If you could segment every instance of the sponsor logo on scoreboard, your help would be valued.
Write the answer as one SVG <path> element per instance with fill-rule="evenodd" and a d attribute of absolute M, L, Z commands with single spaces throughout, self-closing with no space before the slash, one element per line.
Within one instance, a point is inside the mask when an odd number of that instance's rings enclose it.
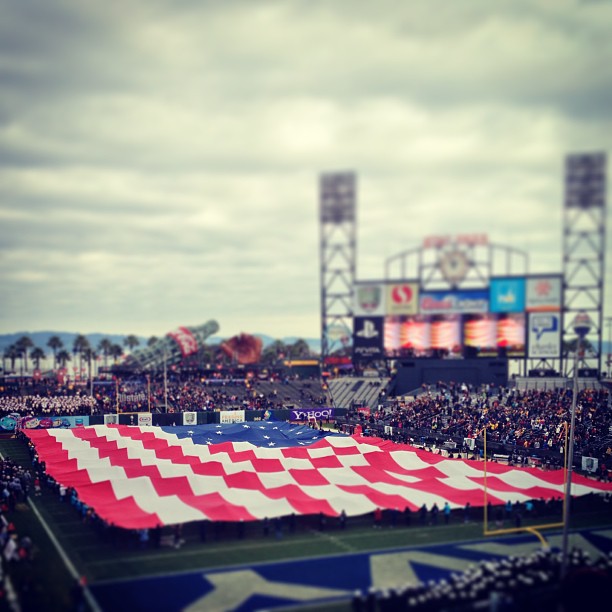
<path fill-rule="evenodd" d="M 544 277 L 528 278 L 526 284 L 526 300 L 525 309 L 530 312 L 552 312 L 561 310 L 562 298 L 562 281 L 560 276 L 551 276 L 549 277 Z"/>
<path fill-rule="evenodd" d="M 560 356 L 561 344 L 561 317 L 560 313 L 529 313 L 529 341 L 528 356 L 531 358 L 557 358 Z"/>
<path fill-rule="evenodd" d="M 386 288 L 386 315 L 413 315 L 418 313 L 419 285 L 415 282 L 406 282 L 402 283 L 396 283 L 388 284 Z"/>
<path fill-rule="evenodd" d="M 359 316 L 369 315 L 372 316 L 376 315 L 381 316 L 385 314 L 384 294 L 383 285 L 380 283 L 361 283 L 354 286 L 354 315 Z"/>
<path fill-rule="evenodd" d="M 495 313 L 512 312 L 523 312 L 525 309 L 525 278 L 492 278 L 490 282 L 490 311 Z"/>
<path fill-rule="evenodd" d="M 489 306 L 488 291 L 476 291 L 447 292 L 443 291 L 427 292 L 421 293 L 419 303 L 420 314 L 487 313 Z"/>
<path fill-rule="evenodd" d="M 383 352 L 383 317 L 354 317 L 353 353 L 355 357 L 364 358 L 376 358 L 382 356 Z"/>

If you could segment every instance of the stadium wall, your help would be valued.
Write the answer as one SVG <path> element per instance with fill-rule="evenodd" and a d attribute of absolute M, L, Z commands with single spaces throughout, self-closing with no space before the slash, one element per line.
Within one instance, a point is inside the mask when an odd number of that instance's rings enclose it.
<path fill-rule="evenodd" d="M 266 420 L 299 422 L 295 419 L 295 411 L 287 409 L 267 411 L 261 410 L 244 410 L 244 417 L 246 422 Z M 316 407 L 312 408 L 301 408 L 296 412 L 301 413 L 313 412 L 317 420 L 326 421 L 325 415 L 326 411 L 330 411 L 330 420 L 345 416 L 348 411 L 342 408 Z M 183 413 L 152 413 L 152 425 L 157 426 L 183 425 Z M 196 411 L 197 425 L 216 424 L 221 423 L 221 411 Z M 121 413 L 117 416 L 121 425 L 138 425 L 137 413 L 125 414 Z M 104 423 L 104 415 L 93 415 L 89 417 L 89 425 L 98 425 Z M 304 418 L 302 422 L 308 422 L 308 418 Z"/>

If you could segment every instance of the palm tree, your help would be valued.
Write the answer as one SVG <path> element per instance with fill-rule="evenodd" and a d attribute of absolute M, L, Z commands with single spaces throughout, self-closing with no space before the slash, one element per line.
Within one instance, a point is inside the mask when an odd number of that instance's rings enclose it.
<path fill-rule="evenodd" d="M 23 360 L 22 362 L 24 371 L 27 373 L 28 367 L 28 349 L 33 348 L 34 344 L 32 340 L 27 336 L 23 336 L 17 341 L 16 346 Z"/>
<path fill-rule="evenodd" d="M 273 365 L 288 356 L 288 347 L 280 340 L 276 340 L 265 348 L 262 354 L 261 362 L 267 365 Z"/>
<path fill-rule="evenodd" d="M 82 353 L 87 363 L 88 371 L 88 379 L 91 380 L 92 378 L 92 360 L 94 360 L 98 357 L 96 353 L 89 345 Z"/>
<path fill-rule="evenodd" d="M 103 338 L 98 345 L 98 349 L 102 354 L 104 358 L 104 366 L 106 367 L 108 364 L 108 358 L 111 354 L 112 342 L 107 338 Z"/>
<path fill-rule="evenodd" d="M 40 369 L 40 361 L 46 358 L 44 351 L 39 347 L 34 347 L 30 354 L 30 356 L 34 363 L 36 369 Z"/>
<path fill-rule="evenodd" d="M 291 358 L 303 358 L 310 357 L 310 348 L 306 341 L 302 339 L 298 339 L 294 344 L 289 347 L 289 354 Z"/>
<path fill-rule="evenodd" d="M 63 343 L 60 337 L 55 335 L 56 336 L 52 336 L 48 339 L 47 346 L 52 349 L 54 358 L 54 369 L 58 368 L 57 367 L 57 351 L 63 348 Z"/>
<path fill-rule="evenodd" d="M 13 344 L 5 348 L 3 355 L 3 359 L 7 359 L 10 360 L 11 366 L 11 371 L 14 372 L 15 370 L 15 362 L 21 355 L 18 349 L 15 344 Z"/>
<path fill-rule="evenodd" d="M 131 352 L 135 347 L 139 346 L 140 343 L 139 338 L 132 334 L 124 338 L 124 345 L 126 345 L 130 351 Z"/>
<path fill-rule="evenodd" d="M 113 344 L 111 347 L 110 353 L 111 357 L 113 357 L 114 362 L 116 365 L 118 359 L 122 356 L 124 352 L 122 346 L 118 344 Z"/>
<path fill-rule="evenodd" d="M 67 362 L 71 361 L 71 357 L 70 353 L 66 350 L 65 349 L 61 349 L 57 354 L 57 361 L 63 369 L 64 367 L 65 369 Z"/>
<path fill-rule="evenodd" d="M 150 347 L 154 345 L 158 340 L 159 339 L 155 336 L 151 336 L 147 341 L 147 346 Z"/>
<path fill-rule="evenodd" d="M 86 336 L 80 334 L 75 337 L 73 344 L 73 352 L 76 358 L 77 353 L 79 356 L 79 375 L 82 370 L 82 366 L 83 356 L 86 350 L 90 349 L 90 345 L 89 341 Z"/>

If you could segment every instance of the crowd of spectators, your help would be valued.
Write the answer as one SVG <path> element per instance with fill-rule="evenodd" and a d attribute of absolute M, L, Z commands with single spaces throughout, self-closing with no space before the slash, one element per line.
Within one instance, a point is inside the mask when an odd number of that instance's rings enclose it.
<path fill-rule="evenodd" d="M 420 393 L 409 397 L 380 396 L 377 408 L 365 410 L 358 406 L 350 410 L 345 422 L 364 425 L 377 435 L 399 442 L 414 442 L 427 435 L 452 440 L 461 447 L 465 439 L 480 438 L 486 426 L 488 444 L 503 445 L 519 458 L 528 453 L 550 453 L 553 465 L 563 465 L 567 426 L 571 419 L 572 389 L 524 390 L 486 385 L 476 389 L 465 384 L 439 383 L 433 386 L 424 386 Z M 317 379 L 297 380 L 284 376 L 240 377 L 218 373 L 213 377 L 171 375 L 165 380 L 160 375 L 137 379 L 98 380 L 88 387 L 48 380 L 39 381 L 35 387 L 0 387 L 0 416 L 13 415 L 48 417 L 78 415 L 98 415 L 117 411 L 117 404 L 122 412 L 161 411 L 175 412 L 228 409 L 276 410 L 293 404 L 296 408 L 332 405 L 326 384 Z M 612 468 L 612 423 L 611 396 L 609 390 L 580 390 L 577 400 L 574 433 L 575 448 L 579 454 L 599 459 L 602 474 Z"/>
<path fill-rule="evenodd" d="M 247 377 L 217 376 L 206 378 L 195 376 L 169 376 L 165 381 L 161 375 L 147 377 L 127 377 L 119 380 L 101 379 L 88 383 L 79 384 L 69 381 L 61 383 L 54 379 L 48 379 L 17 385 L 0 385 L 0 416 L 13 414 L 49 417 L 62 416 L 93 415 L 116 412 L 118 405 L 121 412 L 134 412 L 154 410 L 173 412 L 228 409 L 265 410 L 280 409 L 291 404 L 301 407 L 312 407 L 330 405 L 330 398 L 324 384 L 314 379 L 303 380 L 287 376 Z"/>
<path fill-rule="evenodd" d="M 97 410 L 97 399 L 84 392 L 80 391 L 74 394 L 64 395 L 39 394 L 20 396 L 0 396 L 0 415 L 18 414 L 22 416 L 30 415 L 45 416 L 68 416 L 90 414 Z"/>
<path fill-rule="evenodd" d="M 520 390 L 513 388 L 485 386 L 475 389 L 463 384 L 440 384 L 425 388 L 417 395 L 407 398 L 390 398 L 369 414 L 357 408 L 350 411 L 347 420 L 370 428 L 383 437 L 399 442 L 409 443 L 422 436 L 432 435 L 455 442 L 460 449 L 466 440 L 482 437 L 485 426 L 488 443 L 502 445 L 520 455 L 540 451 L 550 451 L 559 457 L 558 465 L 562 464 L 566 441 L 566 425 L 571 421 L 572 390 L 562 389 L 538 390 Z M 612 468 L 612 419 L 611 396 L 608 390 L 584 389 L 577 396 L 574 435 L 575 447 L 580 454 L 599 458 L 604 470 Z"/>
<path fill-rule="evenodd" d="M 612 578 L 612 556 L 603 555 L 593 559 L 583 550 L 573 549 L 569 555 L 567 567 L 563 567 L 562 552 L 542 549 L 527 556 L 514 556 L 472 564 L 463 572 L 452 573 L 451 578 L 384 589 L 371 588 L 367 591 L 356 591 L 352 601 L 352 607 L 355 612 L 382 612 L 398 610 L 412 610 L 421 612 L 437 610 L 482 610 L 501 611 L 519 610 L 526 612 L 548 610 L 559 612 L 574 612 L 600 608 L 609 597 L 609 585 Z"/>
<path fill-rule="evenodd" d="M 17 594 L 14 589 L 10 577 L 16 564 L 21 566 L 21 574 L 28 577 L 32 570 L 32 563 L 35 553 L 35 546 L 29 535 L 20 535 L 12 518 L 19 504 L 26 504 L 34 484 L 31 472 L 8 458 L 0 460 L 0 551 L 1 555 L 0 574 L 0 603 L 7 609 L 13 609 L 17 600 Z"/>

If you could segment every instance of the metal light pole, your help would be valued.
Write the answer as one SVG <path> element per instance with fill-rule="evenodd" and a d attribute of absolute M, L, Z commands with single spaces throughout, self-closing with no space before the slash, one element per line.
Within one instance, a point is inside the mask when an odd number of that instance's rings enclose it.
<path fill-rule="evenodd" d="M 562 565 L 561 572 L 562 578 L 567 573 L 568 565 L 568 538 L 570 515 L 571 491 L 571 485 L 573 466 L 575 417 L 578 391 L 578 375 L 579 357 L 582 346 L 582 341 L 589 331 L 591 327 L 591 322 L 588 314 L 581 312 L 576 315 L 572 325 L 577 337 L 574 359 L 573 386 L 571 409 L 571 418 L 569 434 L 569 447 L 567 455 L 567 473 L 564 505 L 562 553 Z"/>
<path fill-rule="evenodd" d="M 165 412 L 167 415 L 168 411 L 167 394 L 168 394 L 167 387 L 167 356 L 164 348 L 163 357 L 164 361 L 163 362 L 163 369 L 164 391 L 164 404 Z"/>
<path fill-rule="evenodd" d="M 607 378 L 612 378 L 612 317 L 606 317 L 606 321 L 608 329 L 607 355 L 607 359 L 606 363 L 607 367 L 606 371 L 607 373 Z"/>

